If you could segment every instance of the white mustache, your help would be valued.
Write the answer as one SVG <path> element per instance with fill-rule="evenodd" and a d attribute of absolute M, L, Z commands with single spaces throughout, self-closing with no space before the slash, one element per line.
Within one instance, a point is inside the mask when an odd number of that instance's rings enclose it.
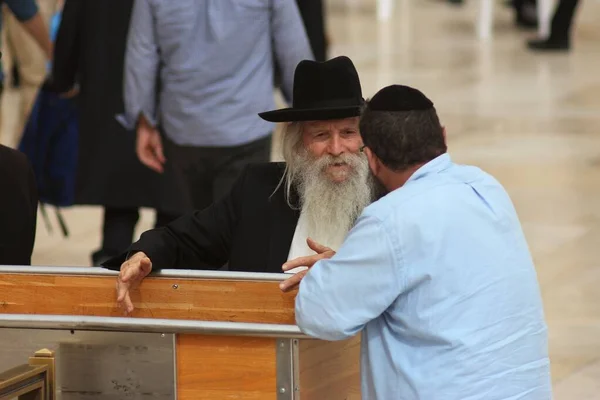
<path fill-rule="evenodd" d="M 325 155 L 319 158 L 314 161 L 318 169 L 322 170 L 330 166 L 338 164 L 343 164 L 348 165 L 354 169 L 360 166 L 365 161 L 362 160 L 360 155 L 348 154 L 342 154 L 338 156 Z"/>

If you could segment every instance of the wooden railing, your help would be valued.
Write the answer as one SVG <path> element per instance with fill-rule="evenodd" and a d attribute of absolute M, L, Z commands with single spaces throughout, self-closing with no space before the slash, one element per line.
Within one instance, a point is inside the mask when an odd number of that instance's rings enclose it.
<path fill-rule="evenodd" d="M 360 399 L 359 361 L 360 351 L 360 336 L 340 342 L 327 342 L 307 338 L 294 323 L 295 292 L 281 293 L 279 283 L 290 275 L 225 272 L 221 271 L 162 271 L 147 277 L 139 287 L 130 292 L 136 309 L 127 317 L 116 303 L 115 285 L 117 273 L 99 268 L 21 267 L 0 267 L 0 330 L 40 330 L 114 332 L 140 332 L 175 335 L 173 345 L 176 393 L 179 400 L 216 400 L 238 398 L 257 400 L 322 400 L 339 400 Z M 19 372 L 32 372 L 28 369 Z"/>
<path fill-rule="evenodd" d="M 17 366 L 4 372 L 0 373 L 0 400 L 55 400 L 55 365 L 54 352 L 44 349 L 35 353 L 35 355 L 29 359 L 29 363 Z"/>

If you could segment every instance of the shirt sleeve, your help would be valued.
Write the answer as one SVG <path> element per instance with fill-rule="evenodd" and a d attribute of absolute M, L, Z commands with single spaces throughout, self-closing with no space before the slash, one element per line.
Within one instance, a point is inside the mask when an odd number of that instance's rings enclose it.
<path fill-rule="evenodd" d="M 314 58 L 306 32 L 296 1 L 286 0 L 272 0 L 273 4 L 272 25 L 272 37 L 274 48 L 274 52 L 281 68 L 282 78 L 282 89 L 284 97 L 290 105 L 292 102 L 294 74 L 295 69 L 299 62 L 306 59 L 313 60 Z"/>
<path fill-rule="evenodd" d="M 295 306 L 297 324 L 305 334 L 324 340 L 341 340 L 354 336 L 370 321 L 382 314 L 402 292 L 399 276 L 400 265 L 394 252 L 392 243 L 380 220 L 372 217 L 360 217 L 336 255 L 330 259 L 317 262 L 301 282 Z"/>
<path fill-rule="evenodd" d="M 126 50 L 124 72 L 124 95 L 125 113 L 116 117 L 126 129 L 133 130 L 136 126 L 139 116 L 143 115 L 152 126 L 156 126 L 157 120 L 156 114 L 158 69 L 160 60 L 159 55 L 159 49 L 155 33 L 154 19 L 151 0 L 135 0 L 131 18 Z"/>
<path fill-rule="evenodd" d="M 35 0 L 5 0 L 5 2 L 8 7 L 18 20 L 22 22 L 27 21 L 34 17 L 38 12 L 38 8 Z"/>

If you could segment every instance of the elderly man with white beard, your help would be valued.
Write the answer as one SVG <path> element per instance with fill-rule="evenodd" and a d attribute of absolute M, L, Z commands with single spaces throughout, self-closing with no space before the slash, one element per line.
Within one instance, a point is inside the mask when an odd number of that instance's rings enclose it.
<path fill-rule="evenodd" d="M 184 269 L 219 269 L 225 266 L 231 271 L 264 272 L 281 273 L 283 264 L 289 260 L 321 252 L 323 248 L 315 242 L 336 250 L 363 209 L 376 198 L 376 188 L 370 176 L 366 157 L 360 151 L 362 140 L 358 129 L 359 117 L 364 101 L 357 72 L 349 57 L 338 57 L 325 62 L 303 61 L 298 64 L 294 78 L 293 107 L 261 113 L 261 117 L 267 121 L 287 123 L 282 142 L 282 147 L 285 163 L 272 162 L 249 166 L 237 181 L 229 195 L 206 209 L 187 214 L 164 227 L 146 232 L 123 254 L 104 263 L 104 267 L 120 270 L 117 285 L 117 301 L 129 313 L 135 308 L 129 297 L 129 288 L 137 285 L 152 271 L 171 268 Z M 290 279 L 298 279 L 297 274 Z"/>

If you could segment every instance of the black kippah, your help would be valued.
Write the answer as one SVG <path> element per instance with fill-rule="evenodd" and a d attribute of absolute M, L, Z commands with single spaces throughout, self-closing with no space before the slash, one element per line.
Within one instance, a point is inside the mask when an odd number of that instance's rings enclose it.
<path fill-rule="evenodd" d="M 396 112 L 422 110 L 428 110 L 433 108 L 433 104 L 423 93 L 416 89 L 407 86 L 399 85 L 392 85 L 384 88 L 377 92 L 373 98 L 369 101 L 367 106 L 370 111 L 381 111 Z"/>

